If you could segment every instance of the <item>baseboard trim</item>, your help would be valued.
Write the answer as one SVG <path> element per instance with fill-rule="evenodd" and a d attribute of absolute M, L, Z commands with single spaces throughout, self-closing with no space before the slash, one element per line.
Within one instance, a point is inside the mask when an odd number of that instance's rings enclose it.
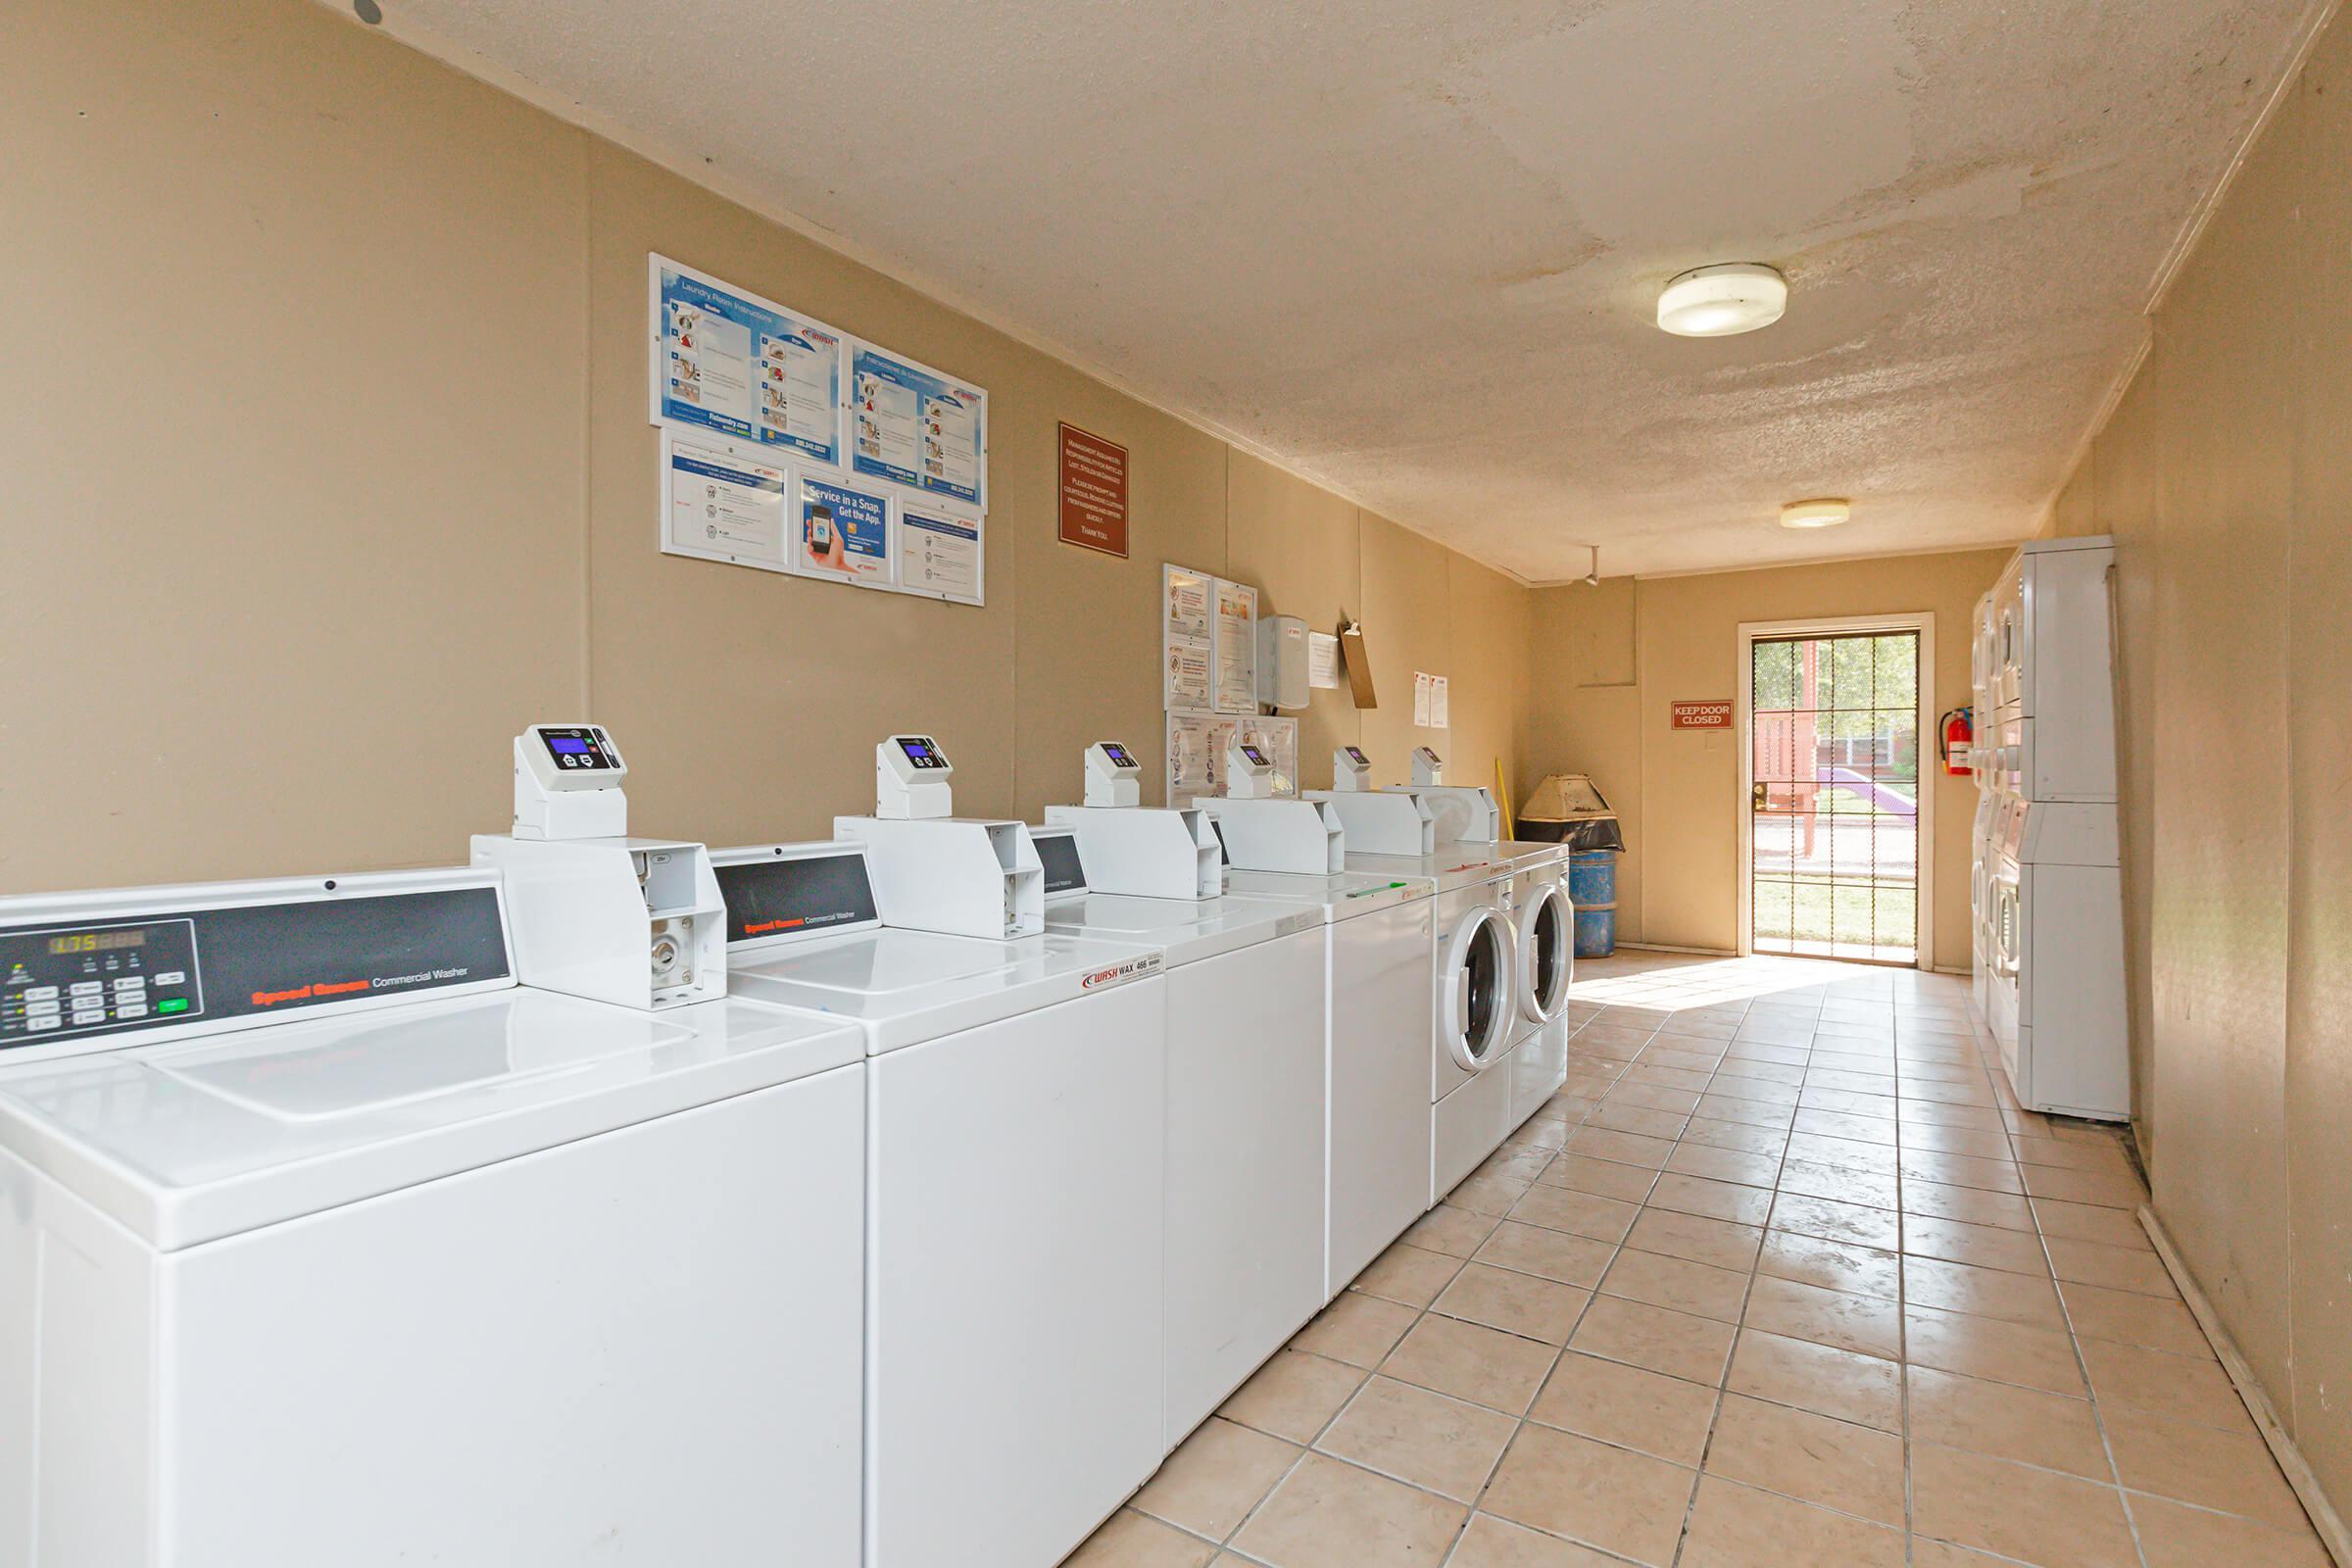
<path fill-rule="evenodd" d="M 2142 1204 L 2136 1217 L 2212 1347 L 2285 1477 L 2338 1568 L 2352 1568 L 2352 1538 L 2250 1367 L 2220 1321 L 2151 1207 Z"/>
<path fill-rule="evenodd" d="M 1616 945 L 1619 950 L 1627 950 L 1728 958 L 1735 958 L 1740 956 L 1733 951 L 1643 942 L 1620 942 Z"/>

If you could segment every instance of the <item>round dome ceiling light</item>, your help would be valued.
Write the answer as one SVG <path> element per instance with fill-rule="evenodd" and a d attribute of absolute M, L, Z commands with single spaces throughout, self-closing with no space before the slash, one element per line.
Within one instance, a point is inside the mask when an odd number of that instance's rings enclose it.
<path fill-rule="evenodd" d="M 1780 522 L 1783 527 L 1793 529 L 1811 529 L 1835 526 L 1848 521 L 1851 514 L 1850 502 L 1841 498 L 1819 498 L 1787 503 L 1780 511 Z"/>
<path fill-rule="evenodd" d="M 1668 282 L 1657 301 L 1657 326 L 1668 333 L 1688 337 L 1711 337 L 1733 335 L 1760 329 L 1780 319 L 1787 307 L 1788 283 L 1781 273 L 1766 265 L 1742 263 L 1707 266 L 1682 273 Z"/>

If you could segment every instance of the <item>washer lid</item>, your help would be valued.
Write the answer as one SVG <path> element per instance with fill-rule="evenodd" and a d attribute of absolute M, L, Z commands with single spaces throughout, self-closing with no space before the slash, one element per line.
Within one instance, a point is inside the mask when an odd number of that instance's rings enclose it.
<path fill-rule="evenodd" d="M 651 1014 L 537 990 L 514 989 L 53 1061 L 0 1073 L 0 1143 L 162 1250 L 176 1250 L 406 1188 L 824 1071 L 860 1058 L 855 1029 L 735 998 Z"/>
<path fill-rule="evenodd" d="M 758 953 L 737 953 L 729 965 L 730 992 L 840 1018 L 863 1027 L 867 1054 L 877 1054 L 953 1034 L 1158 973 L 1165 964 L 1159 950 L 1086 940 L 1056 933 L 1005 942 L 882 926 Z"/>
<path fill-rule="evenodd" d="M 1365 874 L 1422 878 L 1432 881 L 1440 894 L 1508 877 L 1513 869 L 1510 857 L 1497 855 L 1494 844 L 1459 842 L 1441 844 L 1437 853 L 1426 857 L 1400 857 L 1348 854 L 1345 858 L 1348 871 Z"/>
<path fill-rule="evenodd" d="M 1565 842 L 1502 840 L 1477 846 L 1481 852 L 1508 861 L 1520 871 L 1566 861 L 1572 847 Z"/>
<path fill-rule="evenodd" d="M 1089 893 L 1047 905 L 1048 932 L 1161 949 L 1170 966 L 1194 962 L 1323 925 L 1323 914 L 1305 904 L 1232 896 L 1191 901 Z"/>
<path fill-rule="evenodd" d="M 1435 885 L 1426 875 L 1400 875 L 1351 871 L 1325 876 L 1229 870 L 1224 881 L 1228 894 L 1253 898 L 1305 903 L 1316 907 L 1325 921 L 1340 921 L 1433 896 Z"/>

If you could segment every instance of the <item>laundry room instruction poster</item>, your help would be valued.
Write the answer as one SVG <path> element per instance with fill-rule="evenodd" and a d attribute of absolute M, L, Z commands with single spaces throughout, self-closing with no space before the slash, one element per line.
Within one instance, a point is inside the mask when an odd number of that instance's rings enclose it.
<path fill-rule="evenodd" d="M 662 553 L 973 606 L 985 604 L 988 398 L 985 390 L 658 253 L 649 253 L 649 421 L 660 430 L 660 545 Z"/>

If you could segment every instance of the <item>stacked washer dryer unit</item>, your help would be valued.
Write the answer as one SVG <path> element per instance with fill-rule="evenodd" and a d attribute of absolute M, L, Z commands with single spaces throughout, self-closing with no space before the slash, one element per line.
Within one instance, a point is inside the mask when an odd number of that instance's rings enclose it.
<path fill-rule="evenodd" d="M 1164 952 L 1166 962 L 1167 1069 L 1164 1184 L 1166 1445 L 1172 1448 L 1324 1304 L 1326 929 L 1321 913 L 1300 903 L 1224 895 L 1221 854 L 1202 810 L 1141 808 L 1139 763 L 1125 745 L 1107 740 L 1087 748 L 1084 805 L 1052 807 L 1034 834 L 1049 874 L 1047 931 Z"/>
<path fill-rule="evenodd" d="M 870 1568 L 1029 1568 L 1060 1560 L 1154 1470 L 1166 1449 L 1162 1360 L 1166 985 L 1157 950 L 1075 939 L 1045 929 L 1043 864 L 1022 823 L 952 817 L 952 764 L 929 736 L 898 735 L 877 748 L 877 815 L 837 818 L 834 842 L 727 849 L 714 856 L 725 910 L 735 991 L 858 1026 L 866 1057 L 865 1560 Z M 858 1342 L 843 1338 L 833 1352 L 854 1360 Z"/>
<path fill-rule="evenodd" d="M 1324 980 L 1326 1117 L 1324 1297 L 1334 1297 L 1427 1209 L 1429 1011 L 1433 884 L 1425 877 L 1348 873 L 1343 832 L 1328 803 L 1267 797 L 1273 767 L 1259 749 L 1240 744 L 1228 756 L 1228 797 L 1205 803 L 1227 853 L 1226 893 L 1303 905 L 1326 929 Z"/>
<path fill-rule="evenodd" d="M 523 943 L 500 872 L 483 867 L 92 891 L 0 900 L 0 1561 L 37 1568 L 258 1568 L 592 1561 L 621 1540 L 652 1561 L 857 1563 L 859 1375 L 838 1348 L 860 1312 L 863 1064 L 854 1029 L 731 998 L 626 1008 L 516 984 Z M 613 988 L 654 985 L 647 900 L 627 870 L 635 939 Z M 527 735 L 594 743 L 596 784 L 617 796 L 618 754 L 589 725 Z"/>
<path fill-rule="evenodd" d="M 1978 920 L 1979 982 L 1985 1014 L 2019 1102 L 2033 1110 L 2105 1119 L 2129 1117 L 2131 1094 L 2124 973 L 2109 578 L 2114 558 L 2113 542 L 2102 536 L 2034 541 L 2014 557 L 1980 612 L 1975 662 L 1984 679 L 1985 741 L 1972 751 L 1984 792 L 1973 892 Z"/>
<path fill-rule="evenodd" d="M 1549 1101 L 1564 1080 L 1569 1027 L 1564 1013 L 1573 977 L 1573 911 L 1565 894 L 1566 853 L 1563 845 L 1500 839 L 1501 812 L 1491 791 L 1477 786 L 1445 786 L 1437 753 L 1424 746 L 1414 751 L 1414 783 L 1373 795 L 1417 800 L 1431 814 L 1438 842 L 1423 868 L 1456 893 L 1451 910 L 1441 910 L 1441 938 L 1450 916 L 1456 948 L 1439 947 L 1433 1077 L 1433 1200 L 1440 1198 Z M 1491 1045 L 1480 1021 L 1488 1012 L 1475 972 L 1497 956 L 1506 965 L 1506 985 L 1492 1001 L 1503 1019 Z M 1342 794 L 1369 791 L 1369 761 L 1358 748 L 1343 747 L 1334 757 L 1335 783 Z M 1501 924 L 1498 955 L 1479 933 L 1479 906 L 1493 907 Z"/>

